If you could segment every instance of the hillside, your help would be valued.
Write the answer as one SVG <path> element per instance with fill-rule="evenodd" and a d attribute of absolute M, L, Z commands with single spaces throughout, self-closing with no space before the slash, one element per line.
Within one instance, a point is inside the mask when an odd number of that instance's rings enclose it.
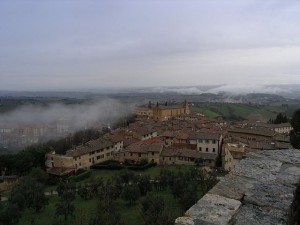
<path fill-rule="evenodd" d="M 201 103 L 194 103 L 191 107 L 191 112 L 198 112 L 211 117 L 222 117 L 229 120 L 258 120 L 266 122 L 271 118 L 275 118 L 277 114 L 281 112 L 286 113 L 289 117 L 293 113 L 285 106 L 280 106 L 260 105 L 248 104 L 236 103 L 206 102 Z"/>

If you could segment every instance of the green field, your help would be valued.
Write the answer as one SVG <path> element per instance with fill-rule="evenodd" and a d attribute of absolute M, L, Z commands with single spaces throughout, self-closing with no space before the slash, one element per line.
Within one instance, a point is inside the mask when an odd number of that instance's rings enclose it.
<path fill-rule="evenodd" d="M 201 103 L 196 103 L 191 109 L 192 112 L 202 113 L 203 114 L 210 117 L 221 117 L 228 120 L 258 120 L 266 122 L 271 118 L 276 118 L 277 113 L 286 113 L 288 117 L 291 116 L 293 112 L 294 108 L 300 107 L 300 106 L 291 106 L 287 108 L 281 105 L 258 105 L 252 104 L 230 103 L 220 103 L 205 102 Z"/>
<path fill-rule="evenodd" d="M 64 219 L 62 216 L 58 218 L 55 214 L 55 205 L 58 199 L 57 195 L 49 196 L 49 203 L 43 211 L 37 214 L 34 210 L 27 209 L 22 212 L 22 216 L 19 222 L 20 225 L 32 225 L 34 220 L 36 225 L 53 225 L 56 220 L 57 223 L 57 218 L 64 225 Z M 94 217 L 96 209 L 96 199 L 84 200 L 77 195 L 74 205 L 75 205 L 75 212 L 74 217 L 68 219 L 66 223 L 68 225 L 79 225 L 86 224 Z M 117 208 L 126 224 L 127 225 L 136 225 L 142 223 L 140 204 L 144 197 L 141 197 L 137 202 L 129 206 L 123 199 L 119 198 L 116 201 Z M 170 213 L 174 219 L 184 214 L 184 210 L 180 206 L 177 199 L 175 199 L 168 188 L 165 190 L 152 190 L 151 194 L 159 196 L 165 200 L 165 205 L 166 211 Z M 97 178 L 101 177 L 106 180 L 120 172 L 117 170 L 92 170 L 91 176 L 85 180 L 77 183 L 77 185 L 87 183 Z M 148 174 L 152 178 L 156 177 L 160 172 L 161 167 L 153 167 L 141 172 L 133 172 L 136 174 Z M 176 172 L 182 171 L 183 172 L 190 170 L 193 166 L 168 166 L 167 169 Z M 48 186 L 45 191 L 51 191 L 56 189 L 56 186 Z M 198 198 L 203 197 L 200 189 L 198 192 Z"/>

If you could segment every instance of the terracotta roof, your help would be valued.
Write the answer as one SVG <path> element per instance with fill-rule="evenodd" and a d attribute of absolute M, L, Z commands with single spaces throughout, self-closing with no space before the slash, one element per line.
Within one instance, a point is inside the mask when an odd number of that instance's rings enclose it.
<path fill-rule="evenodd" d="M 167 130 L 168 131 L 164 131 L 161 136 L 166 137 L 175 137 L 175 135 L 173 131 Z"/>
<path fill-rule="evenodd" d="M 192 133 L 191 135 L 190 133 L 189 139 L 192 140 L 218 140 L 220 139 L 220 134 L 214 133 Z"/>
<path fill-rule="evenodd" d="M 124 151 L 127 152 L 140 153 L 157 152 L 161 152 L 162 149 L 164 144 L 163 143 L 159 138 L 153 138 L 148 140 L 142 141 L 140 141 L 136 143 L 134 143 L 128 146 Z"/>
<path fill-rule="evenodd" d="M 252 128 L 232 128 L 227 130 L 229 131 L 227 132 L 232 133 L 239 133 L 250 134 L 264 136 L 269 137 L 273 137 L 275 134 L 276 133 L 272 130 L 268 129 Z"/>
<path fill-rule="evenodd" d="M 131 137 L 133 138 L 128 138 L 123 140 L 123 146 L 126 147 L 132 144 L 140 141 L 140 139 L 135 138 Z"/>
<path fill-rule="evenodd" d="M 49 168 L 47 171 L 47 173 L 54 175 L 61 176 L 67 175 L 76 170 L 74 169 L 76 168 L 70 168 L 56 167 L 52 167 L 54 168 Z"/>
<path fill-rule="evenodd" d="M 159 138 L 161 137 L 154 137 L 143 141 L 143 143 L 149 144 L 158 143 L 163 143 L 163 141 Z"/>
<path fill-rule="evenodd" d="M 195 150 L 197 147 L 197 145 L 196 144 L 192 145 L 194 144 L 180 143 L 174 143 L 173 142 L 172 147 L 177 148 L 182 148 L 191 149 Z"/>
<path fill-rule="evenodd" d="M 166 148 L 162 150 L 161 156 L 166 157 L 170 157 L 179 156 L 184 157 L 197 158 L 201 158 L 201 153 L 195 150 L 187 149 L 183 148 L 183 149 L 174 148 L 172 147 L 168 147 L 170 148 Z"/>
<path fill-rule="evenodd" d="M 108 136 L 106 139 L 114 143 L 121 142 L 123 141 L 124 138 L 125 140 L 124 136 L 116 134 L 111 134 L 113 135 Z"/>
<path fill-rule="evenodd" d="M 66 156 L 76 157 L 79 156 L 86 154 L 90 152 L 106 148 L 112 146 L 113 146 L 113 142 L 107 140 L 102 138 L 99 138 L 95 140 L 92 140 L 82 145 L 77 146 L 73 149 L 69 150 L 66 152 Z"/>
<path fill-rule="evenodd" d="M 189 136 L 189 134 L 188 133 L 180 132 L 178 133 L 177 133 L 175 137 L 177 138 L 175 139 L 182 140 L 187 140 Z"/>

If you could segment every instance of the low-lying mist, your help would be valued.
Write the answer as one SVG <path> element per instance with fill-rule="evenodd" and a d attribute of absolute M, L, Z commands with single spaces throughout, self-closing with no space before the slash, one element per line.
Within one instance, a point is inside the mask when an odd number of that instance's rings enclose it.
<path fill-rule="evenodd" d="M 27 146 L 31 143 L 36 143 L 40 141 L 39 139 L 46 141 L 53 138 L 63 137 L 76 131 L 93 127 L 101 128 L 101 126 L 113 125 L 116 121 L 129 115 L 131 111 L 131 106 L 126 105 L 116 100 L 107 98 L 103 100 L 90 102 L 82 104 L 73 104 L 69 105 L 61 104 L 51 104 L 47 106 L 23 106 L 18 108 L 11 112 L 0 114 L 0 145 L 8 148 L 14 143 L 18 145 L 22 143 Z"/>

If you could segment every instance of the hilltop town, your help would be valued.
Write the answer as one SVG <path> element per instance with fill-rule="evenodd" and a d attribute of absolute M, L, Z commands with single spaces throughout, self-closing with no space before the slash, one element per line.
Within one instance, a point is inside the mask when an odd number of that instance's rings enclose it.
<path fill-rule="evenodd" d="M 138 162 L 145 161 L 149 163 L 155 163 L 159 165 L 199 165 L 208 171 L 215 169 L 230 171 L 236 166 L 246 153 L 264 150 L 273 150 L 277 149 L 282 150 L 291 148 L 289 134 L 292 128 L 289 123 L 275 124 L 269 124 L 257 121 L 257 122 L 244 121 L 238 122 L 228 122 L 221 118 L 211 118 L 199 113 L 191 113 L 188 102 L 184 101 L 182 104 L 172 105 L 156 103 L 138 107 L 133 111 L 137 116 L 135 122 L 129 123 L 127 127 L 112 130 L 96 140 L 92 140 L 68 150 L 64 155 L 58 154 L 54 151 L 46 154 L 46 165 L 48 173 L 58 176 L 62 176 L 73 173 L 79 169 L 88 169 L 98 164 L 108 161 L 118 161 L 123 164 L 125 161 Z"/>

